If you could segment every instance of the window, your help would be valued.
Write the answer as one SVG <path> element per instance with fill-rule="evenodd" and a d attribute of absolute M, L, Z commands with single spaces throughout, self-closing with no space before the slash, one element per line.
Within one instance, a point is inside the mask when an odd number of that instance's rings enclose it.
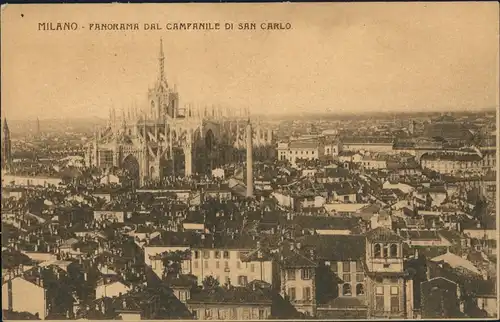
<path fill-rule="evenodd" d="M 307 280 L 311 279 L 311 270 L 309 269 L 302 269 L 301 274 L 302 272 L 302 280 Z"/>
<path fill-rule="evenodd" d="M 179 294 L 179 300 L 181 301 L 185 301 L 186 299 L 186 292 L 184 291 L 180 291 Z"/>
<path fill-rule="evenodd" d="M 294 287 L 290 287 L 288 291 L 289 299 L 293 301 L 296 299 L 296 291 Z"/>
<path fill-rule="evenodd" d="M 212 318 L 212 310 L 210 309 L 205 309 L 205 319 L 210 318 Z"/>
<path fill-rule="evenodd" d="M 337 262 L 331 262 L 330 266 L 332 271 L 332 272 L 337 273 L 338 271 L 338 266 Z"/>
<path fill-rule="evenodd" d="M 237 308 L 232 308 L 232 315 L 231 319 L 236 320 L 237 318 Z"/>
<path fill-rule="evenodd" d="M 400 310 L 400 300 L 398 295 L 391 295 L 390 301 L 391 305 L 391 312 L 399 312 Z"/>
<path fill-rule="evenodd" d="M 374 247 L 374 257 L 376 258 L 380 258 L 381 256 L 381 245 L 379 244 L 375 244 Z"/>
<path fill-rule="evenodd" d="M 108 167 L 113 165 L 113 152 L 111 151 L 100 151 L 99 156 L 99 165 L 102 167 Z M 30 183 L 31 182 L 28 182 L 28 186 Z"/>
<path fill-rule="evenodd" d="M 390 256 L 394 258 L 397 257 L 397 252 L 398 254 L 397 248 L 398 248 L 396 244 L 391 244 L 390 249 Z"/>
<path fill-rule="evenodd" d="M 342 280 L 345 282 L 349 283 L 350 281 L 351 283 L 351 274 L 343 274 Z"/>
<path fill-rule="evenodd" d="M 263 309 L 259 309 L 259 320 L 263 320 L 266 319 L 265 312 L 265 310 Z"/>
<path fill-rule="evenodd" d="M 229 264 L 228 261 L 225 261 L 224 264 L 225 268 L 229 268 Z"/>
<path fill-rule="evenodd" d="M 350 272 L 350 262 L 343 262 L 343 272 Z"/>
<path fill-rule="evenodd" d="M 195 319 L 199 319 L 200 318 L 199 313 L 199 311 L 197 310 L 193 310 L 193 312 L 192 312 Z"/>
<path fill-rule="evenodd" d="M 376 288 L 375 305 L 375 309 L 378 311 L 384 311 L 384 288 L 381 286 L 377 286 Z"/>
<path fill-rule="evenodd" d="M 194 263 L 194 268 L 197 269 L 198 269 L 198 263 L 196 260 Z"/>
<path fill-rule="evenodd" d="M 208 263 L 209 265 L 208 261 L 205 261 L 204 264 L 204 268 L 206 269 L 210 268 L 209 267 Z"/>
<path fill-rule="evenodd" d="M 364 274 L 356 274 L 356 282 L 363 282 L 364 280 Z"/>
<path fill-rule="evenodd" d="M 229 259 L 230 258 L 229 251 L 224 251 L 223 254 L 223 258 L 225 259 Z"/>
<path fill-rule="evenodd" d="M 248 282 L 247 276 L 239 276 L 238 278 L 238 282 L 240 286 L 246 286 Z"/>
<path fill-rule="evenodd" d="M 384 245 L 383 248 L 383 257 L 386 258 L 388 257 L 389 253 L 388 245 Z"/>
<path fill-rule="evenodd" d="M 219 261 L 216 261 L 216 269 L 219 269 L 220 265 Z"/>
<path fill-rule="evenodd" d="M 239 260 L 237 263 L 237 269 L 241 269 L 241 263 Z"/>
<path fill-rule="evenodd" d="M 295 270 L 293 269 L 288 269 L 287 272 L 287 279 L 290 280 L 295 280 Z"/>
<path fill-rule="evenodd" d="M 345 283 L 344 285 L 343 283 L 342 290 L 342 295 L 345 296 L 351 296 L 352 294 L 351 285 L 349 283 Z"/>
<path fill-rule="evenodd" d="M 311 300 L 311 288 L 309 287 L 305 287 L 303 290 L 303 299 L 307 301 Z"/>
<path fill-rule="evenodd" d="M 256 265 L 252 264 L 250 266 L 250 270 L 253 274 L 255 271 L 255 266 Z"/>
<path fill-rule="evenodd" d="M 399 288 L 396 286 L 392 286 L 391 289 L 391 296 L 394 295 L 398 295 L 399 293 Z"/>
<path fill-rule="evenodd" d="M 199 251 L 194 251 L 194 257 L 195 259 L 199 259 Z"/>
<path fill-rule="evenodd" d="M 209 259 L 210 257 L 210 251 L 203 251 L 203 258 L 205 259 Z"/>
<path fill-rule="evenodd" d="M 250 320 L 251 318 L 250 314 L 250 310 L 248 308 L 244 308 L 243 311 L 243 320 Z"/>
<path fill-rule="evenodd" d="M 221 258 L 220 257 L 220 251 L 215 251 L 214 253 L 214 257 L 217 259 Z"/>
<path fill-rule="evenodd" d="M 363 272 L 363 265 L 361 261 L 356 261 L 356 272 Z"/>
<path fill-rule="evenodd" d="M 362 295 L 364 295 L 364 285 L 362 284 L 357 284 L 356 287 L 356 294 L 357 296 Z"/>

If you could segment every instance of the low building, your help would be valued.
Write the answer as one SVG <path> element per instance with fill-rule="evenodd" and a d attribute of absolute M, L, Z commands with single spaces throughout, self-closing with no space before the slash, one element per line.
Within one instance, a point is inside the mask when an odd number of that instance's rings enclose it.
<path fill-rule="evenodd" d="M 285 245 L 282 251 L 281 257 L 279 261 L 280 282 L 280 292 L 281 296 L 290 302 L 294 306 L 296 310 L 309 316 L 314 316 L 316 313 L 316 297 L 315 270 L 317 265 L 314 259 L 314 251 L 310 251 L 310 253 L 306 253 L 302 250 L 297 248 L 294 244 L 290 243 L 289 245 Z"/>
<path fill-rule="evenodd" d="M 11 175 L 7 174 L 2 176 L 2 180 L 3 186 L 11 185 L 11 184 L 19 186 L 40 186 L 45 187 L 50 185 L 57 186 L 63 182 L 62 178 L 55 176 L 41 176 L 43 175 L 38 176 L 36 175 L 32 176 L 24 175 Z"/>
<path fill-rule="evenodd" d="M 205 289 L 195 292 L 191 292 L 190 297 L 186 302 L 188 309 L 193 313 L 193 317 L 198 320 L 265 320 L 271 318 L 272 297 L 270 289 L 264 289 L 245 287 L 235 287 L 230 285 L 226 287 L 216 287 L 212 289 Z"/>
<path fill-rule="evenodd" d="M 44 320 L 48 314 L 48 306 L 47 291 L 43 284 L 43 279 L 38 279 L 33 282 L 27 280 L 22 277 L 17 277 L 2 283 L 2 308 L 18 312 L 27 312 L 36 316 L 40 319 Z"/>

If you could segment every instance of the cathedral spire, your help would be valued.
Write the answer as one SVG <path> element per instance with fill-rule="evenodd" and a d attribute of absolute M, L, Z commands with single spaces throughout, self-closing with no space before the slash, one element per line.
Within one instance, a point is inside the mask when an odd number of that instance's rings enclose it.
<path fill-rule="evenodd" d="M 165 81 L 164 66 L 165 58 L 163 49 L 163 45 L 162 38 L 160 38 L 160 43 L 159 62 L 159 81 L 161 82 Z"/>

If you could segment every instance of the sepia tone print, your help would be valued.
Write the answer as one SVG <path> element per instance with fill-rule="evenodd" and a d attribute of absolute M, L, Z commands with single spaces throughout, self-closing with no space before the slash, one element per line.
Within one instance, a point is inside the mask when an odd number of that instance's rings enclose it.
<path fill-rule="evenodd" d="M 497 137 L 499 33 L 498 3 L 469 3 L 192 4 L 3 5 L 1 43 L 2 181 L 2 315 L 5 320 L 100 320 L 437 319 L 498 318 L 497 263 Z"/>

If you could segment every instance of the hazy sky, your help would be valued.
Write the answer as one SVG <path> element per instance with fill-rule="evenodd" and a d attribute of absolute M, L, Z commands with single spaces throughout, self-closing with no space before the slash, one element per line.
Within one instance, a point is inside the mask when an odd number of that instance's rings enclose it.
<path fill-rule="evenodd" d="M 159 40 L 162 36 L 166 57 L 166 73 L 170 84 L 176 83 L 180 94 L 181 104 L 210 105 L 214 104 L 237 109 L 247 106 L 256 113 L 289 113 L 333 111 L 343 112 L 472 109 L 498 106 L 499 72 L 498 4 L 494 2 L 471 3 L 391 3 L 269 4 L 186 4 L 164 5 L 143 4 L 91 5 L 9 5 L 2 11 L 2 84 L 2 114 L 12 119 L 107 116 L 109 107 L 129 107 L 135 100 L 138 105 L 146 104 L 146 93 L 157 77 Z M 115 22 L 133 23 L 158 22 L 164 25 L 168 22 L 257 22 L 290 22 L 293 29 L 282 31 L 181 31 L 88 31 L 88 23 Z M 78 31 L 37 31 L 39 22 L 58 22 L 73 21 L 86 28 Z"/>

